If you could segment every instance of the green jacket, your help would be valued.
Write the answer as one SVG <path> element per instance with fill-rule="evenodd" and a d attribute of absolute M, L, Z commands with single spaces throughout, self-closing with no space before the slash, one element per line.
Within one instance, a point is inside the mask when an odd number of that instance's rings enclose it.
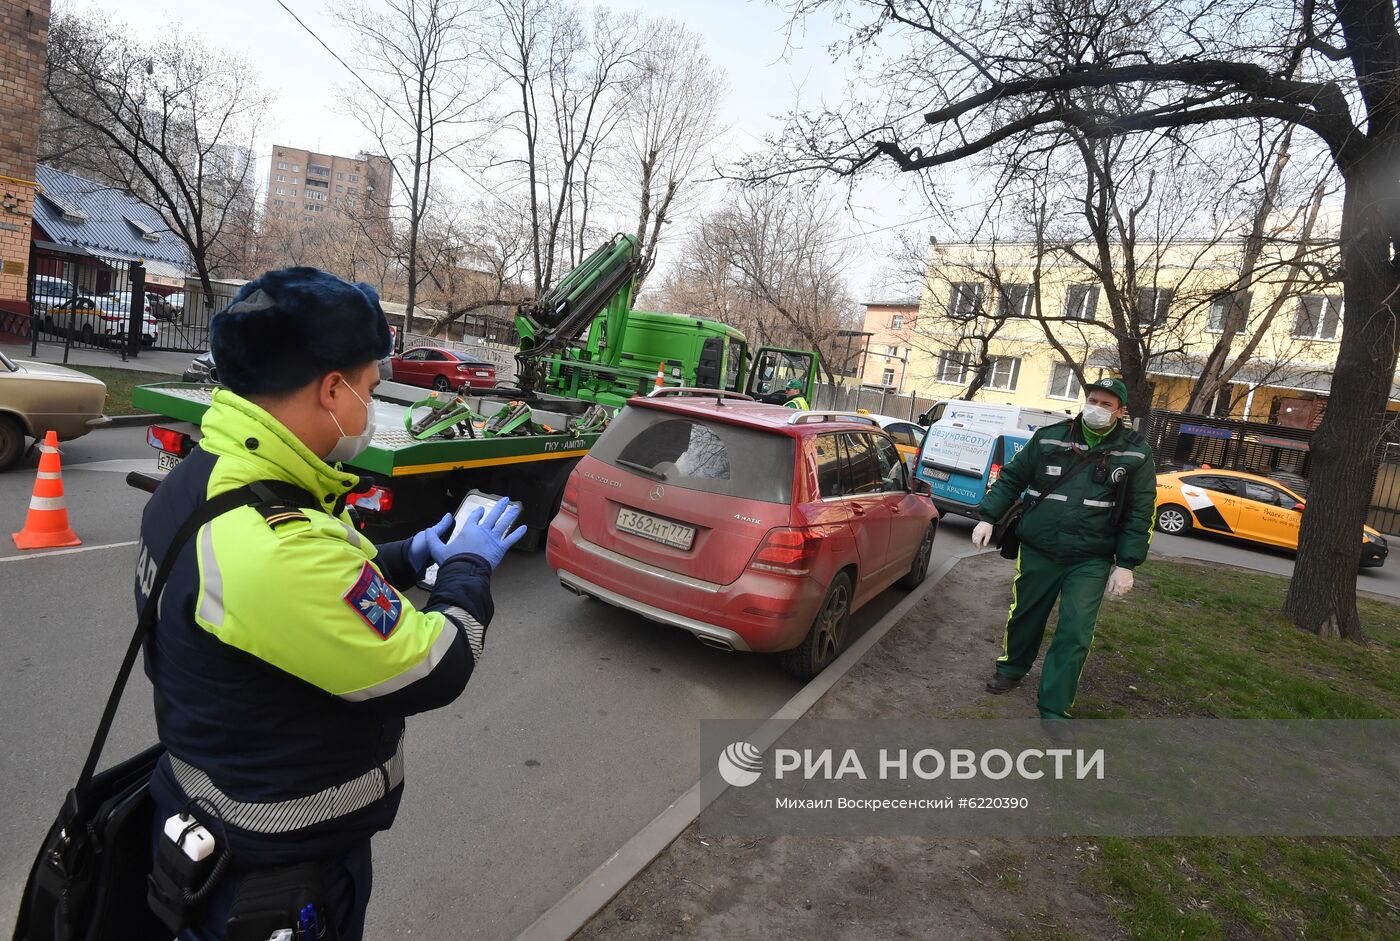
<path fill-rule="evenodd" d="M 1023 518 L 1018 530 L 1021 540 L 1065 565 L 1093 558 L 1110 558 L 1120 567 L 1131 570 L 1146 560 L 1156 500 L 1156 470 L 1151 450 L 1142 436 L 1120 424 L 1093 448 L 1087 448 L 1079 418 L 1038 429 L 1025 446 L 1004 467 L 978 507 L 981 519 L 996 523 L 1024 490 L 1028 501 L 1046 492 L 1087 455 L 1094 460 L 1052 493 Z M 1113 526 L 1118 483 L 1126 475 L 1126 505 L 1120 527 Z M 1093 482 L 1097 463 L 1104 463 L 1108 475 L 1104 483 Z"/>

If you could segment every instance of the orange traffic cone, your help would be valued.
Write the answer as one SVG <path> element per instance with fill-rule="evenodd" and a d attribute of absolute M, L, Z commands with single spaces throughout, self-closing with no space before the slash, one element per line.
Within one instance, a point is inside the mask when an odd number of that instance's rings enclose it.
<path fill-rule="evenodd" d="M 80 545 L 81 541 L 72 530 L 69 523 L 61 478 L 61 465 L 56 432 L 49 431 L 42 445 L 38 473 L 25 524 L 20 532 L 11 535 L 18 549 L 45 549 Z"/>
<path fill-rule="evenodd" d="M 665 384 L 664 366 L 664 362 L 659 364 L 655 380 L 654 388 L 659 389 L 663 388 Z"/>

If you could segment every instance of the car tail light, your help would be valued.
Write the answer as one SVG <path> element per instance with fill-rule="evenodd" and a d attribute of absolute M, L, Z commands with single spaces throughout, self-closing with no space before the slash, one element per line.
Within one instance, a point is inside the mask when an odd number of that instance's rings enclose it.
<path fill-rule="evenodd" d="M 153 424 L 147 428 L 147 439 L 149 445 L 160 450 L 179 455 L 183 457 L 187 454 L 190 448 L 190 437 L 185 433 Z"/>
<path fill-rule="evenodd" d="M 387 513 L 393 508 L 393 492 L 387 488 L 372 485 L 367 491 L 352 493 L 347 500 L 348 505 L 354 506 L 360 509 L 374 512 Z"/>
<path fill-rule="evenodd" d="M 787 574 L 802 575 L 806 573 L 822 542 L 823 535 L 814 528 L 802 528 L 780 527 L 770 531 L 750 562 L 750 568 Z"/>
<path fill-rule="evenodd" d="M 566 483 L 562 497 L 560 507 L 561 511 L 566 511 L 577 516 L 578 486 L 575 476 L 571 474 Z"/>
<path fill-rule="evenodd" d="M 464 373 L 469 371 L 470 367 L 464 364 L 460 364 L 455 367 L 456 371 Z"/>
<path fill-rule="evenodd" d="M 991 465 L 988 477 L 987 486 L 989 490 L 998 480 L 1001 468 L 1001 464 L 994 464 Z"/>

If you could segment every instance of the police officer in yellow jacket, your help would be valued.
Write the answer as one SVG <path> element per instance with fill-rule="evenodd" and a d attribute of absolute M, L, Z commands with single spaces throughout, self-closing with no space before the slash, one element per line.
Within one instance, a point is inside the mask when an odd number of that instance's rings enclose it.
<path fill-rule="evenodd" d="M 376 547 L 355 530 L 344 505 L 358 478 L 340 465 L 363 450 L 373 437 L 377 361 L 389 352 L 392 337 L 375 291 L 310 267 L 268 272 L 246 285 L 211 324 L 211 347 L 222 383 L 202 421 L 203 441 L 161 484 L 144 513 L 136 592 L 138 610 L 175 531 L 202 501 L 257 481 L 273 498 L 223 514 L 201 528 L 177 559 L 144 652 L 160 738 L 168 750 L 150 781 L 157 822 L 188 808 L 232 854 L 229 867 L 180 938 L 220 939 L 242 887 L 298 863 L 317 878 L 322 901 L 315 915 L 342 939 L 360 939 L 371 886 L 370 837 L 392 825 L 404 787 L 404 716 L 451 703 L 479 665 L 492 612 L 490 573 L 524 531 L 504 501 L 450 538 L 451 517 L 405 541 Z M 433 562 L 440 566 L 435 586 L 421 611 L 403 594 Z"/>

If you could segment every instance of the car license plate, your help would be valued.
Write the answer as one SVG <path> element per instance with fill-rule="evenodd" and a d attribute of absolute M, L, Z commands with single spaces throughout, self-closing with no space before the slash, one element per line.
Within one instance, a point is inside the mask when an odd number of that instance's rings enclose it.
<path fill-rule="evenodd" d="M 951 477 L 951 473 L 947 471 L 927 466 L 925 471 L 928 476 L 940 481 L 948 481 Z"/>
<path fill-rule="evenodd" d="M 618 529 L 680 549 L 687 550 L 691 547 L 695 533 L 694 527 L 655 517 L 622 507 L 618 513 L 616 525 Z"/>
<path fill-rule="evenodd" d="M 179 463 L 181 459 L 178 455 L 168 452 L 161 451 L 158 455 L 157 466 L 157 470 L 162 472 L 172 470 Z"/>

